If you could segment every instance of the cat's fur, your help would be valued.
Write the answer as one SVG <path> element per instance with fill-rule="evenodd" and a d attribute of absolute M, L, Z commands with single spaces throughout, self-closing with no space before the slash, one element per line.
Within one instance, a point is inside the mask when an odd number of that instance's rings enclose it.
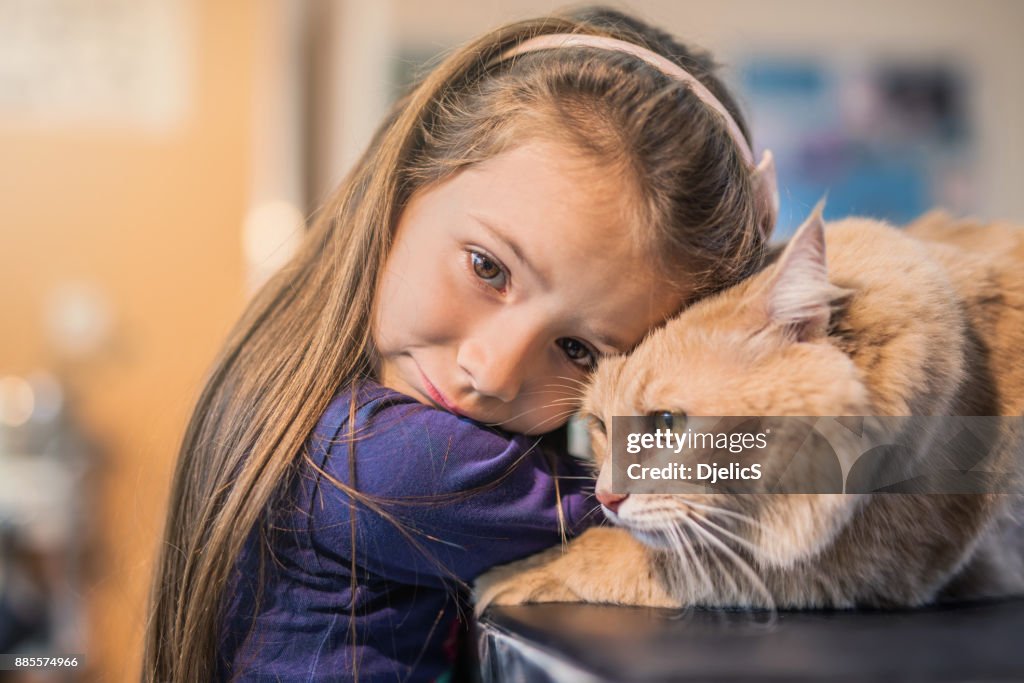
<path fill-rule="evenodd" d="M 849 219 L 824 226 L 818 209 L 783 250 L 775 251 L 759 274 L 716 296 L 700 301 L 648 337 L 632 354 L 602 362 L 584 399 L 583 412 L 597 418 L 591 434 L 597 466 L 606 462 L 608 442 L 601 421 L 610 427 L 613 416 L 669 412 L 696 415 L 1022 415 L 1024 401 L 1024 231 L 1007 225 L 975 225 L 933 212 L 902 231 L 868 219 Z M 580 601 L 659 606 L 833 607 L 919 605 L 944 598 L 990 596 L 1024 592 L 1024 547 L 1020 496 L 992 494 L 646 495 L 626 497 L 612 518 L 621 526 L 590 529 L 568 545 L 489 572 L 477 582 L 478 606 L 529 602 Z M 1018 467 L 1022 456 L 1022 435 L 1011 430 L 1001 435 L 998 456 L 1002 468 Z M 602 467 L 597 489 L 610 492 L 610 467 Z"/>

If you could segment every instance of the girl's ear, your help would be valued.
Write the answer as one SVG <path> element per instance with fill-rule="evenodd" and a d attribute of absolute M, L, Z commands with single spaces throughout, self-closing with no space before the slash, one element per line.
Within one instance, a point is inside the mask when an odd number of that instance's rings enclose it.
<path fill-rule="evenodd" d="M 752 176 L 758 224 L 764 242 L 768 241 L 773 232 L 777 218 L 779 207 L 779 198 L 776 171 L 773 154 L 770 150 L 765 150 L 759 163 L 753 172 Z"/>
<path fill-rule="evenodd" d="M 791 239 L 777 263 L 764 291 L 764 301 L 770 325 L 783 330 L 796 341 L 808 341 L 824 336 L 827 330 L 832 300 L 843 291 L 828 281 L 823 215 L 824 199 L 814 209 L 810 216 Z"/>

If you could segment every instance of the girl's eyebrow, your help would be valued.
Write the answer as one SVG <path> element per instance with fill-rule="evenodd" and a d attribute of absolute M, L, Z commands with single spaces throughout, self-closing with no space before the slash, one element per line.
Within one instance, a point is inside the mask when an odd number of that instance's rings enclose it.
<path fill-rule="evenodd" d="M 500 242 L 510 250 L 516 258 L 520 265 L 530 272 L 540 283 L 542 287 L 547 288 L 549 285 L 547 280 L 541 272 L 531 264 L 529 260 L 525 257 L 523 250 L 507 230 L 503 230 L 497 226 L 491 221 L 469 211 L 468 215 L 478 222 L 494 239 Z"/>

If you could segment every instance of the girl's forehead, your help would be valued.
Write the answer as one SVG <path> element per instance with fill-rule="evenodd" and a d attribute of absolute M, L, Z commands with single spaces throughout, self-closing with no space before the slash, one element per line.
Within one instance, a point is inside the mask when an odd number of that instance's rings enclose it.
<path fill-rule="evenodd" d="M 623 258 L 639 248 L 635 224 L 636 193 L 628 173 L 582 156 L 565 145 L 533 140 L 462 171 L 450 184 L 450 199 L 464 207 L 468 214 L 504 228 L 526 241 L 533 241 L 546 249 L 569 250 L 595 257 L 612 252 Z"/>

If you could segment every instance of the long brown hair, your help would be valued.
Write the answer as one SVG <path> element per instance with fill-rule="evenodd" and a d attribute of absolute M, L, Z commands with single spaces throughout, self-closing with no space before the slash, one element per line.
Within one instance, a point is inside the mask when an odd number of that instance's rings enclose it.
<path fill-rule="evenodd" d="M 359 162 L 316 216 L 298 255 L 257 293 L 228 337 L 199 398 L 181 445 L 150 601 L 142 676 L 144 681 L 204 681 L 215 677 L 221 608 L 230 573 L 246 539 L 303 459 L 303 445 L 333 396 L 375 373 L 376 359 L 371 333 L 376 289 L 399 216 L 410 197 L 466 167 L 492 157 L 533 136 L 551 136 L 622 176 L 623 188 L 638 200 L 633 230 L 651 247 L 652 265 L 695 298 L 729 286 L 754 271 L 763 247 L 749 170 L 720 119 L 684 85 L 632 55 L 584 47 L 537 51 L 502 61 L 500 54 L 527 39 L 545 33 L 590 33 L 634 42 L 672 59 L 695 76 L 726 106 L 749 140 L 749 133 L 735 102 L 713 73 L 715 65 L 707 54 L 684 47 L 668 35 L 619 12 L 597 8 L 511 24 L 495 30 L 451 53 L 396 103 Z M 334 481 L 353 500 L 364 500 L 359 493 Z"/>

